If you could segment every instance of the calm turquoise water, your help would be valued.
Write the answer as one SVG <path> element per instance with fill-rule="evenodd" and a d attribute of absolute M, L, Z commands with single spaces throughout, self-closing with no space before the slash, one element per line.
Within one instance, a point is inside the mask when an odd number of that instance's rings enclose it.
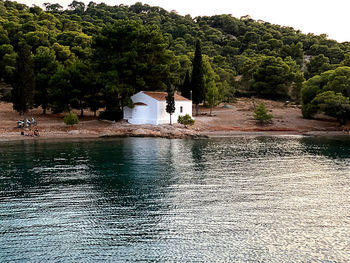
<path fill-rule="evenodd" d="M 107 140 L 50 142 L 35 141 L 0 143 L 0 262 L 350 262 L 350 139 L 319 139 L 292 137 L 236 137 L 204 140 L 179 140 L 134 138 Z"/>

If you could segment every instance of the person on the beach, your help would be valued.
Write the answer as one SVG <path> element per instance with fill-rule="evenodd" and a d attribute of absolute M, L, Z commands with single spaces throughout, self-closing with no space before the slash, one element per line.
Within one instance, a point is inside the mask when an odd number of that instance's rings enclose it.
<path fill-rule="evenodd" d="M 33 130 L 30 129 L 26 135 L 26 136 L 30 136 L 33 137 L 34 135 L 34 134 Z"/>
<path fill-rule="evenodd" d="M 39 130 L 36 128 L 34 131 L 34 136 L 39 136 Z"/>

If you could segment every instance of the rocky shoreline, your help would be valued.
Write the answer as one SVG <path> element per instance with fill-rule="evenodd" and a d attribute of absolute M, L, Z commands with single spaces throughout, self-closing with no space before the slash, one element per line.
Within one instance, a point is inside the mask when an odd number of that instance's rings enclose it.
<path fill-rule="evenodd" d="M 177 124 L 169 125 L 132 125 L 127 123 L 121 124 L 114 124 L 114 127 L 106 132 L 99 135 L 99 137 L 103 138 L 110 137 L 156 137 L 174 139 L 191 138 L 204 137 L 208 137 L 201 134 L 197 131 L 190 128 L 184 125 L 176 123 Z"/>
<path fill-rule="evenodd" d="M 292 131 L 270 130 L 244 130 L 217 130 L 213 131 L 207 130 L 197 130 L 192 127 L 187 127 L 181 124 L 165 125 L 133 125 L 126 123 L 111 123 L 107 128 L 96 130 L 91 129 L 80 126 L 68 128 L 65 130 L 42 130 L 40 136 L 35 136 L 33 137 L 20 135 L 20 131 L 10 131 L 0 134 L 0 142 L 26 140 L 55 140 L 78 139 L 118 138 L 133 137 L 142 137 L 176 139 L 196 139 L 225 137 L 248 136 L 299 136 L 322 137 L 345 137 L 350 138 L 350 135 L 348 131 L 322 131 L 318 130 L 312 131 L 300 131 L 296 130 Z"/>
<path fill-rule="evenodd" d="M 103 121 L 106 125 L 102 128 L 94 129 L 90 127 L 86 127 L 83 125 L 77 125 L 72 127 L 56 128 L 58 127 L 46 128 L 40 128 L 40 136 L 24 136 L 20 134 L 21 130 L 16 127 L 9 131 L 3 131 L 0 135 L 0 141 L 28 140 L 55 139 L 84 138 L 105 138 L 128 137 L 155 137 L 173 139 L 196 138 L 208 138 L 208 136 L 199 132 L 199 131 L 181 124 L 165 125 L 132 125 L 126 122 L 116 122 Z"/>
<path fill-rule="evenodd" d="M 120 121 L 116 122 L 99 120 L 93 116 L 93 112 L 86 112 L 85 116 L 81 118 L 79 124 L 72 126 L 68 126 L 63 122 L 64 114 L 49 114 L 43 115 L 40 109 L 35 109 L 31 110 L 29 116 L 35 117 L 40 133 L 40 137 L 25 136 L 21 135 L 21 128 L 16 128 L 16 123 L 18 119 L 18 113 L 14 111 L 11 104 L 0 102 L 0 118 L 2 121 L 2 126 L 0 126 L 0 141 L 37 140 L 46 140 L 85 139 L 119 137 L 154 137 L 174 139 L 191 138 L 223 137 L 240 136 L 349 136 L 350 124 L 346 126 L 339 126 L 338 122 L 333 118 L 320 115 L 317 119 L 309 120 L 302 118 L 300 109 L 284 105 L 282 102 L 278 102 L 265 100 L 264 103 L 271 111 L 274 116 L 272 123 L 264 126 L 258 125 L 252 116 L 252 103 L 250 99 L 240 98 L 230 108 L 218 106 L 213 111 L 212 115 L 208 115 L 208 109 L 200 107 L 199 115 L 194 117 L 195 121 L 194 125 L 188 126 L 176 123 L 172 125 L 167 124 L 161 125 L 132 125 L 125 121 Z"/>

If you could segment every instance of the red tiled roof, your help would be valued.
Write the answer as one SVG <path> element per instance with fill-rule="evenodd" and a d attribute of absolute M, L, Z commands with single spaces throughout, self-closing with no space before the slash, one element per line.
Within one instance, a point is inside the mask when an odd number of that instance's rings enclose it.
<path fill-rule="evenodd" d="M 164 101 L 166 100 L 167 92 L 163 92 L 149 91 L 143 91 L 141 92 L 159 101 Z M 175 92 L 174 97 L 175 101 L 191 101 L 186 98 L 176 93 Z"/>

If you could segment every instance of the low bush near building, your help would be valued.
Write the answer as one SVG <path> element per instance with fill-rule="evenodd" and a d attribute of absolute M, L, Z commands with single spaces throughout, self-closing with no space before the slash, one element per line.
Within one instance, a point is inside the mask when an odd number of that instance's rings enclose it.
<path fill-rule="evenodd" d="M 185 125 L 193 125 L 195 121 L 194 118 L 193 120 L 189 114 L 187 114 L 183 116 L 179 115 L 178 118 L 178 123 Z"/>

